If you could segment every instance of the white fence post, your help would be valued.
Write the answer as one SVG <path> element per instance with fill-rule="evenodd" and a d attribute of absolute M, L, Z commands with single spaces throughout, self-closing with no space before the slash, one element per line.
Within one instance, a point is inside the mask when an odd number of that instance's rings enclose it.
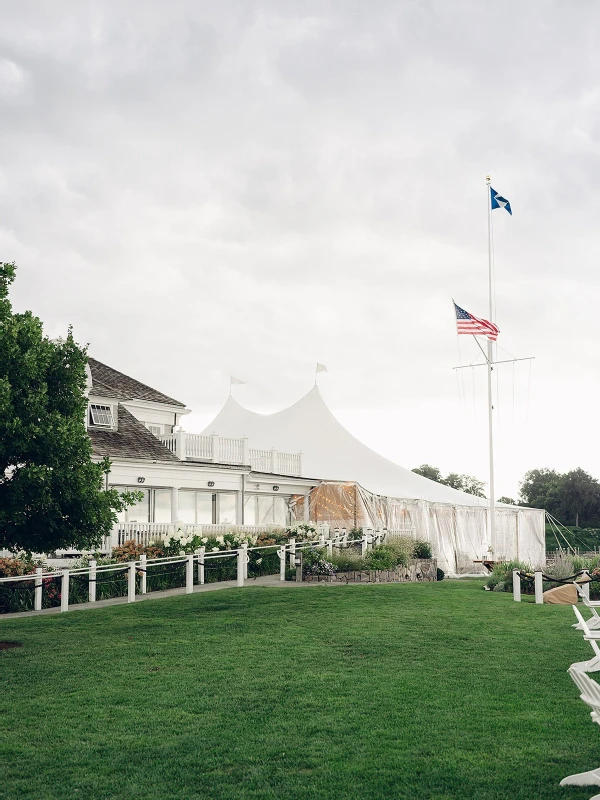
<path fill-rule="evenodd" d="M 333 553 L 333 543 L 332 539 L 328 539 L 327 542 L 327 553 L 328 557 L 332 557 Z"/>
<path fill-rule="evenodd" d="M 382 542 L 381 541 L 382 537 L 381 536 L 381 530 L 377 529 L 375 532 L 375 545 L 376 547 L 380 546 Z"/>
<path fill-rule="evenodd" d="M 280 581 L 285 581 L 286 563 L 286 547 L 284 543 L 280 548 L 278 553 L 280 560 Z"/>
<path fill-rule="evenodd" d="M 515 602 L 521 602 L 521 584 L 520 573 L 518 569 L 514 569 L 512 575 L 513 573 L 513 598 Z"/>
<path fill-rule="evenodd" d="M 193 554 L 187 554 L 186 571 L 186 594 L 190 594 L 193 593 L 193 562 L 194 558 Z"/>
<path fill-rule="evenodd" d="M 135 602 L 135 573 L 136 561 L 129 561 L 128 580 L 128 589 L 127 602 L 131 603 Z"/>
<path fill-rule="evenodd" d="M 242 549 L 244 549 L 244 579 L 248 579 L 248 565 L 249 561 L 248 550 L 248 543 L 246 542 L 242 544 Z"/>
<path fill-rule="evenodd" d="M 200 585 L 204 585 L 205 581 L 205 565 L 204 561 L 205 553 L 205 547 L 200 547 L 198 551 L 198 580 Z"/>
<path fill-rule="evenodd" d="M 244 579 L 245 557 L 245 552 L 243 548 L 239 548 L 237 551 L 237 587 L 244 587 Z"/>
<path fill-rule="evenodd" d="M 61 584 L 61 612 L 67 612 L 69 603 L 69 569 L 63 569 Z"/>
<path fill-rule="evenodd" d="M 365 557 L 367 553 L 367 548 L 368 546 L 367 541 L 367 537 L 365 531 L 365 529 L 363 529 L 363 537 L 361 540 L 361 557 Z"/>
<path fill-rule="evenodd" d="M 42 580 L 43 569 L 39 566 L 36 570 L 35 588 L 34 595 L 34 610 L 37 611 L 42 610 L 43 578 Z"/>
<path fill-rule="evenodd" d="M 294 538 L 290 538 L 289 543 L 289 564 L 291 568 L 295 568 L 296 539 Z"/>
<path fill-rule="evenodd" d="M 140 559 L 141 576 L 140 583 L 140 594 L 147 594 L 147 554 L 141 554 Z"/>
<path fill-rule="evenodd" d="M 535 604 L 543 604 L 543 592 L 542 571 L 535 571 L 534 575 L 535 577 Z"/>
<path fill-rule="evenodd" d="M 347 530 L 346 528 L 342 528 L 342 542 L 344 547 L 347 547 L 348 541 L 348 535 Z"/>
<path fill-rule="evenodd" d="M 88 596 L 88 602 L 96 602 L 97 592 L 97 563 L 95 559 L 91 559 L 89 563 L 89 573 Z"/>
<path fill-rule="evenodd" d="M 589 601 L 590 597 L 589 571 L 589 570 L 585 569 L 587 570 L 583 570 L 583 578 L 587 579 L 582 584 L 582 590 L 588 601 Z"/>

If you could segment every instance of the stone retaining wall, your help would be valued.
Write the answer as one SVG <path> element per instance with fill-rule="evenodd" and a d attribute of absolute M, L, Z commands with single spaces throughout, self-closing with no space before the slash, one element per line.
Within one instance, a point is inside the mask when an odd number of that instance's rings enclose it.
<path fill-rule="evenodd" d="M 386 570 L 367 570 L 344 572 L 340 572 L 333 576 L 320 575 L 316 576 L 307 576 L 304 582 L 343 583 L 378 583 L 432 581 L 437 581 L 437 559 L 426 559 L 415 561 L 408 567 L 399 566 L 394 569 Z"/>

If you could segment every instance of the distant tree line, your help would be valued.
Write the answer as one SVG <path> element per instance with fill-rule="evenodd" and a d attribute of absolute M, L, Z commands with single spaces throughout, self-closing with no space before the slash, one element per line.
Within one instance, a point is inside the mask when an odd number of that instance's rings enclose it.
<path fill-rule="evenodd" d="M 472 476 L 455 473 L 450 473 L 444 478 L 438 468 L 427 464 L 424 464 L 419 467 L 413 469 L 412 471 L 420 475 L 452 488 L 480 497 L 485 497 L 484 491 L 485 483 Z"/>
<path fill-rule="evenodd" d="M 600 482 L 580 467 L 563 474 L 548 468 L 528 470 L 519 485 L 519 500 L 508 497 L 497 498 L 500 503 L 545 509 L 565 525 L 581 527 L 600 527 Z M 480 497 L 485 497 L 483 491 L 485 484 L 472 476 L 450 473 L 444 478 L 438 468 L 425 464 L 411 471 L 437 482 Z"/>

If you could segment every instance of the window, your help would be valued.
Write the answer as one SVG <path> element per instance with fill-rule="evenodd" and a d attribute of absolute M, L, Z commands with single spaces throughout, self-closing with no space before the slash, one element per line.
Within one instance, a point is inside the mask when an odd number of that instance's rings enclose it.
<path fill-rule="evenodd" d="M 94 425 L 113 428 L 113 418 L 111 406 L 95 404 L 91 403 L 90 408 L 91 424 Z"/>
<path fill-rule="evenodd" d="M 127 492 L 142 492 L 143 497 L 141 501 L 136 503 L 123 511 L 117 513 L 118 523 L 135 522 L 171 522 L 171 489 L 142 489 L 138 486 L 118 486 L 116 487 L 120 493 Z M 152 518 L 150 513 L 152 509 Z"/>
<path fill-rule="evenodd" d="M 213 509 L 215 496 L 211 493 L 199 492 L 196 494 L 197 514 L 197 523 L 202 524 L 213 524 Z"/>
<path fill-rule="evenodd" d="M 237 520 L 236 505 L 237 507 L 237 498 L 235 494 L 227 494 L 223 493 L 218 495 L 219 523 L 235 524 Z"/>
<path fill-rule="evenodd" d="M 265 524 L 270 524 L 285 527 L 289 522 L 289 513 L 287 499 L 285 496 L 277 495 L 246 495 L 244 507 L 244 524 L 248 525 Z"/>
<path fill-rule="evenodd" d="M 190 524 L 214 524 L 214 508 L 216 500 L 216 495 L 212 493 L 183 490 L 178 492 L 179 519 L 183 522 Z"/>
<path fill-rule="evenodd" d="M 196 524 L 196 501 L 195 497 L 196 493 L 192 491 L 179 491 L 178 496 L 178 511 L 179 509 L 178 519 L 183 522 L 189 524 Z"/>
<path fill-rule="evenodd" d="M 136 486 L 135 491 L 141 491 L 143 495 L 142 499 L 126 509 L 127 521 L 130 522 L 142 522 L 146 523 L 150 521 L 150 489 L 140 489 Z M 130 491 L 135 490 L 131 486 Z"/>
<path fill-rule="evenodd" d="M 146 428 L 155 436 L 158 437 L 163 434 L 163 426 L 155 424 L 145 423 Z"/>
<path fill-rule="evenodd" d="M 245 499 L 244 508 L 244 525 L 256 525 L 256 504 L 257 500 L 255 495 L 246 495 Z"/>
<path fill-rule="evenodd" d="M 154 522 L 161 523 L 171 523 L 171 489 L 156 489 L 154 492 Z"/>

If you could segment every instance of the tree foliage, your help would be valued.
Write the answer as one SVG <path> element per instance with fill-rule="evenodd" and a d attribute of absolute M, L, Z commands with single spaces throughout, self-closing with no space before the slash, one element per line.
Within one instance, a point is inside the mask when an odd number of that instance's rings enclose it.
<path fill-rule="evenodd" d="M 452 488 L 480 497 L 485 497 L 484 491 L 485 483 L 472 476 L 455 473 L 450 473 L 444 478 L 439 468 L 424 464 L 419 467 L 413 469 L 412 471 L 420 475 Z"/>
<path fill-rule="evenodd" d="M 520 496 L 521 504 L 533 507 L 543 508 L 566 525 L 593 526 L 600 524 L 600 483 L 581 467 L 562 474 L 550 468 L 542 468 L 528 471 L 520 485 Z"/>
<path fill-rule="evenodd" d="M 53 341 L 44 335 L 41 321 L 29 311 L 21 314 L 13 313 L 9 298 L 9 288 L 15 278 L 15 264 L 0 264 L 0 547 L 31 552 L 45 552 L 72 547 L 87 549 L 97 546 L 116 521 L 116 511 L 122 510 L 134 497 L 120 495 L 115 489 L 104 491 L 105 478 L 110 468 L 110 462 L 92 463 L 91 446 L 85 425 L 87 402 L 85 394 L 87 353 L 85 349 L 76 344 L 70 327 L 65 340 Z"/>

